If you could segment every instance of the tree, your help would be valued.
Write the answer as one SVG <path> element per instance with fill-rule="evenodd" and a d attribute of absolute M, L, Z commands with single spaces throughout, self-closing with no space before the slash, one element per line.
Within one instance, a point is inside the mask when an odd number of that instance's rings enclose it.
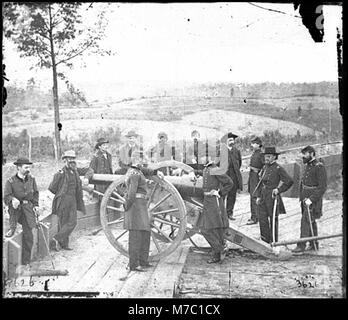
<path fill-rule="evenodd" d="M 59 104 L 58 97 L 58 76 L 64 79 L 66 78 L 63 72 L 58 72 L 58 68 L 65 66 L 72 69 L 72 60 L 87 53 L 92 53 L 102 55 L 111 55 L 110 51 L 100 48 L 99 43 L 104 38 L 107 21 L 105 18 L 106 8 L 98 9 L 96 15 L 94 9 L 93 14 L 94 22 L 91 26 L 85 21 L 84 16 L 88 14 L 93 7 L 93 3 L 69 2 L 60 3 L 40 2 L 11 2 L 3 3 L 4 36 L 13 41 L 20 53 L 21 57 L 34 57 L 38 60 L 36 66 L 43 68 L 48 68 L 52 70 L 53 87 L 52 89 L 54 112 L 56 151 L 56 156 L 59 160 L 61 153 Z"/>

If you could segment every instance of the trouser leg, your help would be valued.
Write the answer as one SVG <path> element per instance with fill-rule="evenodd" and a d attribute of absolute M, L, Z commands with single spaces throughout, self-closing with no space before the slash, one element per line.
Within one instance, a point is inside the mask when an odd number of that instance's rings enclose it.
<path fill-rule="evenodd" d="M 148 264 L 149 253 L 150 245 L 150 241 L 151 233 L 150 231 L 142 230 L 141 232 L 140 230 L 141 236 L 141 240 L 140 245 L 141 243 L 139 260 L 140 265 L 144 265 Z"/>
<path fill-rule="evenodd" d="M 33 233 L 32 228 L 30 228 L 25 217 L 23 217 L 22 220 L 22 227 L 23 231 L 22 236 L 22 265 L 29 264 L 31 260 L 31 253 L 33 245 Z"/>
<path fill-rule="evenodd" d="M 236 200 L 237 189 L 235 185 L 234 185 L 230 192 L 227 195 L 227 207 L 226 209 L 228 216 L 233 216 L 233 212 Z"/>
<path fill-rule="evenodd" d="M 256 203 L 256 200 L 258 198 L 251 195 L 250 196 L 250 202 L 251 218 L 252 220 L 257 222 L 259 220 L 258 207 Z"/>
<path fill-rule="evenodd" d="M 129 230 L 129 250 L 128 248 L 129 254 L 129 266 L 131 270 L 139 266 L 139 256 L 141 244 L 141 239 L 140 232 L 137 230 Z"/>
<path fill-rule="evenodd" d="M 76 208 L 68 208 L 64 210 L 63 211 L 59 217 L 59 230 L 57 234 L 54 237 L 60 244 L 63 247 L 67 247 L 69 244 L 69 237 L 75 228 L 77 224 L 77 213 Z"/>
<path fill-rule="evenodd" d="M 221 228 L 216 228 L 214 229 L 206 229 L 201 231 L 202 234 L 212 248 L 212 256 L 215 258 L 220 258 L 220 252 L 222 252 L 224 243 L 223 242 L 223 238 L 222 233 Z"/>
<path fill-rule="evenodd" d="M 13 233 L 15 232 L 17 224 L 17 215 L 16 211 L 12 208 L 9 208 L 8 212 L 9 214 L 9 228 L 12 232 Z"/>
<path fill-rule="evenodd" d="M 266 242 L 269 243 L 271 242 L 271 238 L 270 227 L 269 217 L 265 203 L 263 203 L 259 205 L 259 223 L 260 229 L 261 239 Z"/>

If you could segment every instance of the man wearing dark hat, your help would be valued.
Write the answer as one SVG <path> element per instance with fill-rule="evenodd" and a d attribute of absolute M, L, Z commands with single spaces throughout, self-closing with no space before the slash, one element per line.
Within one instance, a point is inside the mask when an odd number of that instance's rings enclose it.
<path fill-rule="evenodd" d="M 118 154 L 119 159 L 118 162 L 120 168 L 114 172 L 116 173 L 114 174 L 118 174 L 122 175 L 126 173 L 131 164 L 131 157 L 133 152 L 135 151 L 139 151 L 140 149 L 139 145 L 136 142 L 139 135 L 133 130 L 130 130 L 126 135 L 127 141 L 125 144 L 120 147 Z"/>
<path fill-rule="evenodd" d="M 317 236 L 318 232 L 316 220 L 322 216 L 322 204 L 323 196 L 327 188 L 327 173 L 324 164 L 315 158 L 315 149 L 311 146 L 307 146 L 301 150 L 303 163 L 305 164 L 303 175 L 300 184 L 300 197 L 302 217 L 301 220 L 301 238 L 308 237 Z M 297 243 L 296 248 L 292 251 L 295 253 L 302 253 L 306 248 L 306 243 Z M 318 241 L 311 241 L 308 250 L 319 250 L 319 245 Z"/>
<path fill-rule="evenodd" d="M 268 243 L 276 242 L 278 239 L 278 215 L 286 213 L 284 205 L 280 194 L 286 191 L 293 185 L 293 179 L 288 174 L 283 167 L 282 167 L 276 162 L 279 154 L 274 147 L 265 147 L 264 153 L 265 159 L 265 164 L 260 172 L 261 181 L 255 192 L 257 198 L 256 202 L 259 207 L 259 221 L 261 236 L 262 240 Z M 273 239 L 272 231 L 273 225 L 272 221 L 274 208 L 275 198 L 277 198 L 277 205 L 275 213 L 275 239 Z"/>
<path fill-rule="evenodd" d="M 257 198 L 254 193 L 254 191 L 260 179 L 259 174 L 264 164 L 264 157 L 261 151 L 262 143 L 260 137 L 254 137 L 251 141 L 251 146 L 253 150 L 250 160 L 248 186 L 248 191 L 250 195 L 250 204 L 251 218 L 247 222 L 248 225 L 250 225 L 258 223 L 258 207 L 256 203 Z"/>
<path fill-rule="evenodd" d="M 108 149 L 108 145 L 109 141 L 104 138 L 99 138 L 95 146 L 96 151 L 92 158 L 90 163 L 89 168 L 85 176 L 89 180 L 92 178 L 93 174 L 113 174 L 112 167 L 112 158 L 111 154 L 107 151 Z M 109 185 L 95 185 L 95 190 L 104 193 L 108 186 Z"/>
<path fill-rule="evenodd" d="M 39 193 L 35 179 L 30 173 L 30 168 L 32 164 L 27 158 L 21 157 L 13 164 L 17 166 L 17 173 L 6 181 L 4 193 L 4 203 L 9 207 L 10 223 L 10 230 L 6 233 L 6 237 L 10 237 L 14 235 L 16 229 L 17 221 L 22 225 L 23 232 L 22 241 L 22 265 L 29 265 L 31 257 L 31 252 L 33 244 L 33 229 L 36 228 L 36 222 L 35 213 L 38 213 L 39 199 Z"/>
<path fill-rule="evenodd" d="M 233 180 L 233 185 L 232 189 L 228 192 L 227 197 L 227 205 L 226 203 L 228 217 L 232 220 L 236 220 L 233 216 L 233 212 L 236 200 L 237 191 L 243 189 L 243 185 L 242 176 L 240 170 L 242 163 L 242 159 L 240 150 L 235 146 L 235 140 L 238 136 L 230 132 L 222 138 L 220 142 L 226 143 L 228 150 L 228 164 L 227 175 Z"/>
<path fill-rule="evenodd" d="M 65 166 L 54 175 L 53 180 L 50 184 L 48 189 L 55 195 L 52 204 L 52 214 L 56 214 L 58 217 L 58 233 L 52 237 L 50 245 L 53 250 L 57 251 L 61 248 L 65 250 L 72 250 L 69 246 L 69 237 L 77 225 L 77 210 L 82 211 L 85 215 L 86 211 L 83 199 L 82 184 L 79 174 L 80 169 L 76 167 L 76 156 L 75 151 L 69 150 L 62 155 Z M 88 179 L 84 179 L 84 184 L 88 184 Z"/>
<path fill-rule="evenodd" d="M 160 178 L 163 178 L 163 173 L 143 167 L 144 158 L 141 157 L 139 151 L 133 151 L 131 158 L 131 164 L 127 170 L 125 182 L 127 189 L 124 206 L 125 211 L 124 220 L 124 228 L 129 230 L 129 271 L 145 271 L 145 268 L 151 267 L 148 261 L 149 255 L 151 231 L 150 219 L 147 206 L 148 198 L 147 196 L 148 190 L 147 182 L 144 173 L 149 176 L 157 174 Z"/>
<path fill-rule="evenodd" d="M 233 187 L 233 180 L 226 174 L 214 174 L 213 171 L 217 168 L 218 158 L 213 161 L 208 161 L 205 165 L 203 170 L 194 170 L 195 173 L 203 176 L 203 211 L 200 216 L 197 224 L 202 234 L 212 248 L 212 253 L 211 258 L 206 262 L 211 263 L 215 263 L 222 262 L 226 253 L 226 249 L 224 237 L 225 229 L 229 227 L 228 219 L 224 202 L 224 198 Z M 207 158 L 211 160 L 211 157 Z"/>

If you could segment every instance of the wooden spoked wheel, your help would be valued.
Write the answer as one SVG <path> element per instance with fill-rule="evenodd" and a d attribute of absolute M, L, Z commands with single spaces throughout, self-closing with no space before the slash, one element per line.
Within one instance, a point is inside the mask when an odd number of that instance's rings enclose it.
<path fill-rule="evenodd" d="M 187 214 L 185 204 L 176 188 L 168 181 L 160 179 L 157 176 L 147 177 L 148 191 L 148 210 L 150 218 L 151 231 L 150 255 L 149 260 L 158 260 L 172 253 L 178 246 L 185 236 L 187 220 Z M 125 200 L 124 198 L 126 189 L 125 184 L 125 176 L 119 176 L 107 189 L 103 196 L 100 208 L 100 217 L 102 226 L 105 234 L 109 242 L 123 255 L 128 256 L 128 230 L 124 229 L 124 218 L 125 212 L 122 204 Z M 110 219 L 110 216 L 115 216 L 115 218 Z"/>

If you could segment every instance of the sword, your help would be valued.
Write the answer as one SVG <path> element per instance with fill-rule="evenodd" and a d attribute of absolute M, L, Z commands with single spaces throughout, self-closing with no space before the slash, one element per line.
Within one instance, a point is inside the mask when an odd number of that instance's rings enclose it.
<path fill-rule="evenodd" d="M 311 218 L 309 205 L 305 204 L 306 205 L 308 217 L 310 225 L 311 235 L 313 237 L 314 237 L 314 233 L 312 224 L 312 220 Z M 315 241 L 313 241 L 313 244 L 316 252 L 318 250 Z"/>
<path fill-rule="evenodd" d="M 275 237 L 275 221 L 277 206 L 277 202 L 278 196 L 276 196 L 274 202 L 273 212 L 272 219 L 272 243 L 275 243 L 276 242 Z"/>

